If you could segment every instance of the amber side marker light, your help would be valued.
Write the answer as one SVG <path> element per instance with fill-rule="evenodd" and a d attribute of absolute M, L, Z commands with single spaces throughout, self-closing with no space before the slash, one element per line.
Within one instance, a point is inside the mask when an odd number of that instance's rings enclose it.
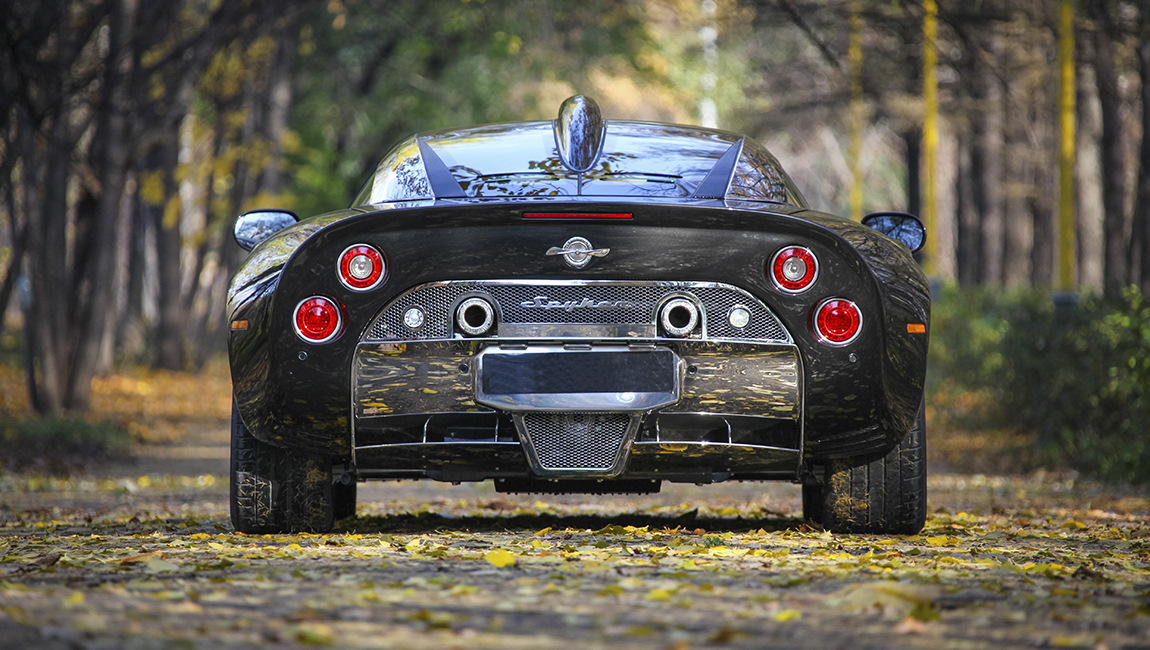
<path fill-rule="evenodd" d="M 249 320 L 236 320 L 231 322 L 231 330 L 247 330 L 249 327 Z"/>
<path fill-rule="evenodd" d="M 634 217 L 631 213 L 524 213 L 522 218 L 529 219 L 630 219 Z"/>
<path fill-rule="evenodd" d="M 926 328 L 925 324 L 919 323 L 907 323 L 907 332 L 913 334 L 926 334 Z"/>

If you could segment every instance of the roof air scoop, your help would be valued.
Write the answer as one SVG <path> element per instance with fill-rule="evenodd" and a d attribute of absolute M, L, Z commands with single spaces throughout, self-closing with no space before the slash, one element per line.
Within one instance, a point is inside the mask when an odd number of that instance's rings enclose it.
<path fill-rule="evenodd" d="M 582 173 L 588 171 L 594 166 L 601 154 L 605 135 L 606 126 L 597 103 L 591 98 L 581 95 L 576 95 L 565 100 L 561 106 L 554 128 L 556 142 L 562 162 L 567 168 L 576 173 Z"/>

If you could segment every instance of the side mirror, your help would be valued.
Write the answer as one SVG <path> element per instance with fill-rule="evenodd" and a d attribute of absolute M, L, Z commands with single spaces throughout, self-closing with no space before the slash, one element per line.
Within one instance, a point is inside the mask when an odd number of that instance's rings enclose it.
<path fill-rule="evenodd" d="M 298 222 L 299 218 L 292 212 L 284 210 L 256 210 L 243 213 L 236 220 L 234 226 L 234 237 L 237 244 L 246 251 L 252 250 L 255 246 L 281 230 Z"/>
<path fill-rule="evenodd" d="M 900 212 L 877 212 L 866 215 L 861 223 L 889 237 L 905 244 L 912 252 L 917 252 L 924 246 L 926 239 L 926 228 L 917 217 L 908 213 Z"/>

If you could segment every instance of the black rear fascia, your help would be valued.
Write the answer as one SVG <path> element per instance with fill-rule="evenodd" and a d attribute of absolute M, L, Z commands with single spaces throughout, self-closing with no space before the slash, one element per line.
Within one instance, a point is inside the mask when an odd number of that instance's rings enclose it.
<path fill-rule="evenodd" d="M 499 279 L 577 280 L 591 279 L 727 282 L 749 291 L 774 310 L 795 338 L 803 354 L 806 392 L 805 414 L 808 442 L 849 435 L 887 422 L 879 380 L 885 335 L 881 299 L 876 283 L 861 256 L 832 230 L 788 213 L 800 209 L 770 204 L 755 210 L 729 208 L 720 201 L 628 202 L 510 203 L 440 202 L 431 207 L 382 211 L 352 216 L 325 228 L 301 245 L 284 269 L 271 307 L 270 350 L 265 387 L 274 394 L 259 401 L 267 416 L 254 419 L 276 430 L 255 431 L 260 438 L 288 443 L 295 438 L 318 451 L 346 453 L 350 396 L 349 370 L 357 342 L 380 310 L 401 292 L 423 283 L 442 280 Z M 816 342 L 809 329 L 810 310 L 825 297 L 844 296 L 858 303 L 865 317 L 860 337 L 845 348 L 830 347 Z M 315 345 L 300 340 L 291 327 L 293 309 L 303 298 L 319 293 L 338 300 L 347 311 L 344 334 L 330 343 Z M 775 251 L 786 245 L 804 245 L 814 250 L 822 265 L 815 285 L 805 293 L 792 296 L 775 289 L 764 268 Z M 387 281 L 376 291 L 358 293 L 345 288 L 336 277 L 336 258 L 349 244 L 369 243 L 383 250 L 389 266 Z M 571 269 L 560 256 L 546 256 L 547 249 L 579 235 L 612 252 L 583 269 Z M 632 213 L 633 219 L 523 219 L 524 212 Z"/>

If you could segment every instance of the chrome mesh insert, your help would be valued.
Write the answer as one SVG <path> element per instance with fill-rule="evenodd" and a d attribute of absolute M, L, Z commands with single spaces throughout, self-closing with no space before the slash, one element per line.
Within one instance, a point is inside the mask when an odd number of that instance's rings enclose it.
<path fill-rule="evenodd" d="M 441 339 L 452 337 L 453 307 L 466 295 L 487 296 L 498 307 L 498 322 L 518 324 L 620 324 L 653 325 L 656 321 L 656 310 L 661 301 L 674 294 L 697 298 L 704 311 L 703 327 L 707 338 L 750 340 L 791 343 L 791 337 L 774 313 L 760 301 L 744 290 L 725 284 L 682 282 L 592 281 L 576 283 L 563 283 L 483 280 L 434 283 L 418 286 L 406 292 L 387 305 L 368 330 L 364 341 Z M 403 313 L 411 307 L 419 307 L 425 313 L 425 323 L 416 333 L 403 326 Z M 751 315 L 750 323 L 743 329 L 731 327 L 727 315 L 737 304 L 747 308 Z M 540 299 L 571 307 L 539 308 Z M 609 308 L 588 307 L 584 301 L 612 304 Z"/>
<path fill-rule="evenodd" d="M 625 441 L 630 419 L 629 414 L 609 413 L 530 413 L 523 416 L 524 429 L 536 454 L 540 468 L 548 470 L 608 471 L 615 466 Z"/>

